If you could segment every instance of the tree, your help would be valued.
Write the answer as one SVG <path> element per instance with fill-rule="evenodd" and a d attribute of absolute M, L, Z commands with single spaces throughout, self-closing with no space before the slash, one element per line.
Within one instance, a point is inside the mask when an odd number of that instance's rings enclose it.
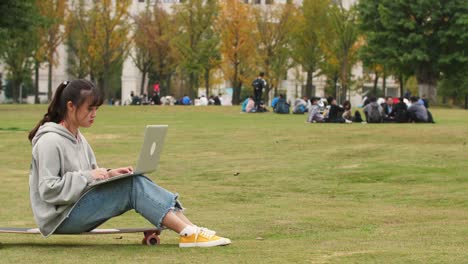
<path fill-rule="evenodd" d="M 265 101 L 268 101 L 269 91 L 274 89 L 276 95 L 279 82 L 284 78 L 288 69 L 292 67 L 290 62 L 291 54 L 291 45 L 292 29 L 295 23 L 294 17 L 297 12 L 293 4 L 284 4 L 276 6 L 268 6 L 255 9 L 254 13 L 256 25 L 256 38 L 257 42 L 256 47 L 261 63 L 261 67 L 268 79 L 268 84 L 265 93 Z"/>
<path fill-rule="evenodd" d="M 4 48 L 8 47 L 8 39 L 15 36 L 19 32 L 32 32 L 32 30 L 35 26 L 38 18 L 37 9 L 35 5 L 35 0 L 25 0 L 21 1 L 13 0 L 2 0 L 0 3 L 0 52 L 1 54 Z"/>
<path fill-rule="evenodd" d="M 153 14 L 147 5 L 146 10 L 142 12 L 136 17 L 134 19 L 135 23 L 135 27 L 133 37 L 134 46 L 133 49 L 133 54 L 131 51 L 130 55 L 135 65 L 140 71 L 142 75 L 142 78 L 140 86 L 140 94 L 145 94 L 145 86 L 147 83 L 147 77 L 152 67 L 154 59 L 151 56 L 150 50 L 153 43 L 157 43 L 159 40 L 154 38 L 153 30 L 153 26 L 158 24 L 152 22 Z"/>
<path fill-rule="evenodd" d="M 198 90 L 200 76 L 203 70 L 210 69 L 212 60 L 219 57 L 217 38 L 213 36 L 213 24 L 216 18 L 218 11 L 218 0 L 188 0 L 176 8 L 176 20 L 179 27 L 179 31 L 174 39 L 172 43 L 176 48 L 180 57 L 180 65 L 185 73 L 189 76 L 189 85 L 190 87 L 189 94 L 192 98 L 196 89 Z"/>
<path fill-rule="evenodd" d="M 205 91 L 206 96 L 209 96 L 210 92 L 211 79 L 212 71 L 220 66 L 221 62 L 221 56 L 219 48 L 220 42 L 220 37 L 217 31 L 216 31 L 213 26 L 207 29 L 204 33 L 204 37 L 205 41 L 201 43 L 200 48 L 200 63 L 202 67 L 204 77 Z"/>
<path fill-rule="evenodd" d="M 357 21 L 357 14 L 353 6 L 349 10 L 344 8 L 340 5 L 329 5 L 326 20 L 327 26 L 321 27 L 322 46 L 328 66 L 323 67 L 332 72 L 332 77 L 335 81 L 336 97 L 341 102 L 347 99 L 351 76 L 351 70 L 358 58 L 357 56 L 359 49 L 362 44 L 359 38 L 359 31 Z M 336 80 L 340 79 L 340 89 L 336 89 Z"/>
<path fill-rule="evenodd" d="M 315 91 L 313 83 L 314 72 L 318 70 L 320 64 L 323 60 L 323 54 L 320 45 L 320 28 L 324 26 L 323 23 L 324 19 L 323 18 L 327 9 L 328 1 L 316 0 L 305 0 L 302 7 L 297 14 L 295 22 L 296 22 L 295 26 L 293 29 L 293 36 L 291 44 L 293 52 L 292 55 L 294 60 L 300 65 L 307 74 L 305 95 L 309 97 L 315 96 Z"/>
<path fill-rule="evenodd" d="M 359 2 L 358 8 L 361 18 L 361 24 L 367 35 L 366 43 L 373 51 L 379 51 L 376 55 L 381 59 L 396 63 L 412 71 L 416 75 L 420 95 L 426 94 L 431 103 L 436 103 L 437 89 L 437 83 L 443 73 L 449 73 L 455 69 L 462 68 L 468 61 L 466 51 L 468 37 L 465 33 L 468 29 L 467 19 L 468 7 L 465 0 L 452 0 L 448 1 L 432 0 L 411 1 L 407 0 L 398 1 L 386 0 L 364 0 Z M 374 31 L 377 23 L 379 31 Z"/>
<path fill-rule="evenodd" d="M 24 1 L 2 1 L 0 4 L 1 9 L 0 28 L 0 58 L 5 63 L 5 67 L 8 72 L 7 77 L 11 82 L 12 92 L 12 97 L 14 102 L 19 102 L 20 88 L 24 81 L 30 78 L 31 75 L 34 51 L 37 47 L 37 35 L 33 33 L 41 20 L 33 0 L 26 0 Z"/>
<path fill-rule="evenodd" d="M 93 2 L 90 8 L 85 8 L 83 0 L 79 0 L 73 3 L 74 11 L 70 14 L 71 18 L 68 24 L 72 31 L 75 26 L 79 31 L 78 37 L 83 38 L 77 42 L 84 46 L 77 48 L 81 57 L 79 63 L 84 63 L 89 70 L 89 74 L 92 80 L 97 82 L 99 88 L 106 97 L 111 95 L 109 83 L 113 73 L 120 71 L 122 64 L 128 53 L 130 42 L 129 37 L 130 27 L 127 22 L 129 18 L 128 11 L 131 1 L 129 0 L 116 1 L 108 0 L 97 1 Z"/>
<path fill-rule="evenodd" d="M 450 97 L 452 99 L 453 103 L 458 104 L 462 103 L 465 109 L 468 109 L 468 76 L 466 75 L 466 71 L 462 72 L 463 71 L 459 71 L 455 74 L 451 74 L 450 76 L 443 76 L 440 83 L 439 87 L 442 95 Z"/>
<path fill-rule="evenodd" d="M 81 30 L 73 25 L 75 21 L 70 20 L 67 25 L 67 37 L 65 41 L 67 49 L 67 67 L 68 65 L 67 72 L 68 74 L 78 79 L 84 78 L 90 74 L 90 68 L 89 68 L 87 48 L 88 46 L 86 37 L 81 35 Z"/>
<path fill-rule="evenodd" d="M 36 0 L 36 2 L 40 15 L 44 18 L 45 22 L 42 27 L 38 28 L 38 30 L 40 41 L 40 45 L 43 46 L 36 55 L 36 71 L 40 62 L 41 56 L 45 56 L 48 66 L 48 100 L 50 101 L 52 97 L 52 80 L 53 66 L 57 64 L 55 55 L 56 55 L 58 46 L 63 42 L 65 35 L 61 28 L 65 20 L 67 1 L 65 0 Z"/>
<path fill-rule="evenodd" d="M 33 59 L 33 55 L 35 48 L 34 35 L 29 32 L 18 31 L 15 36 L 7 40 L 2 57 L 3 60 L 6 65 L 6 69 L 8 72 L 7 78 L 12 82 L 12 96 L 13 102 L 20 103 L 20 87 L 26 79 L 30 78 L 32 73 Z"/>
<path fill-rule="evenodd" d="M 221 4 L 220 13 L 216 22 L 216 30 L 219 32 L 221 41 L 220 49 L 223 59 L 222 68 L 225 78 L 229 80 L 233 87 L 233 91 L 232 104 L 236 105 L 240 103 L 241 89 L 244 83 L 248 83 L 254 76 L 256 70 L 255 65 L 257 56 L 255 46 L 254 36 L 252 32 L 255 27 L 255 22 L 250 15 L 251 11 L 249 5 L 237 0 L 226 0 Z"/>
<path fill-rule="evenodd" d="M 135 22 L 134 45 L 134 51 L 132 57 L 137 67 L 141 71 L 143 76 L 140 89 L 143 94 L 144 87 L 150 80 L 161 84 L 161 94 L 169 94 L 170 79 L 177 66 L 173 48 L 170 44 L 170 40 L 174 34 L 173 18 L 157 4 L 151 9 L 147 9 L 134 18 Z M 145 82 L 146 74 L 149 77 Z"/>

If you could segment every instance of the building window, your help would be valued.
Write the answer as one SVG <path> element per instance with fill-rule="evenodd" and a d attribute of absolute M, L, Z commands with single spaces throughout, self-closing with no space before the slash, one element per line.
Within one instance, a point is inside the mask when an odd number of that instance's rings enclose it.
<path fill-rule="evenodd" d="M 261 4 L 261 0 L 254 0 L 254 3 L 257 4 Z"/>
<path fill-rule="evenodd" d="M 274 4 L 274 0 L 266 0 L 265 3 L 265 4 L 269 5 Z"/>

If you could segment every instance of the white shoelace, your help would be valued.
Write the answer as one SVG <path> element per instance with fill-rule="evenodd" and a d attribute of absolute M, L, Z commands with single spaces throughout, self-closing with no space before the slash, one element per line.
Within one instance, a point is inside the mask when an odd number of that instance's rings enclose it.
<path fill-rule="evenodd" d="M 207 228 L 203 227 L 199 227 L 200 229 L 201 230 L 202 230 L 206 233 L 211 235 L 215 235 L 217 233 L 213 230 L 211 230 Z"/>
<path fill-rule="evenodd" d="M 216 231 L 209 229 L 205 227 L 199 226 L 194 225 L 194 226 L 197 230 L 199 229 L 203 231 L 205 233 L 213 236 L 216 235 Z"/>
<path fill-rule="evenodd" d="M 195 237 L 195 241 L 198 241 L 198 237 L 200 234 L 209 239 L 213 237 L 214 236 L 213 232 L 215 231 L 208 230 L 210 229 L 196 227 L 197 229 Z"/>

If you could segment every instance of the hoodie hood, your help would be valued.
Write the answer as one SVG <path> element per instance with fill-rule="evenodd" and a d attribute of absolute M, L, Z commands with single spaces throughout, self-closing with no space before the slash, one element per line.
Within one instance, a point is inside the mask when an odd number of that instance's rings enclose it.
<path fill-rule="evenodd" d="M 61 125 L 53 122 L 47 122 L 42 125 L 38 130 L 32 141 L 32 145 L 35 146 L 38 140 L 44 135 L 48 133 L 55 133 L 60 135 L 65 138 L 69 139 L 71 141 L 75 144 L 78 142 L 77 138 L 67 129 Z M 79 131 L 78 134 L 79 136 Z"/>

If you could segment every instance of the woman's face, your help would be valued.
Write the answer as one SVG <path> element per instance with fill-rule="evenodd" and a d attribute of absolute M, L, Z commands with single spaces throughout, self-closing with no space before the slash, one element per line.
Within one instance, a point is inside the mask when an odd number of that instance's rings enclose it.
<path fill-rule="evenodd" d="M 91 126 L 94 122 L 94 121 L 98 107 L 96 106 L 90 106 L 89 103 L 90 100 L 86 100 L 76 111 L 75 116 L 74 114 L 76 123 L 79 127 L 84 127 L 86 128 Z"/>

